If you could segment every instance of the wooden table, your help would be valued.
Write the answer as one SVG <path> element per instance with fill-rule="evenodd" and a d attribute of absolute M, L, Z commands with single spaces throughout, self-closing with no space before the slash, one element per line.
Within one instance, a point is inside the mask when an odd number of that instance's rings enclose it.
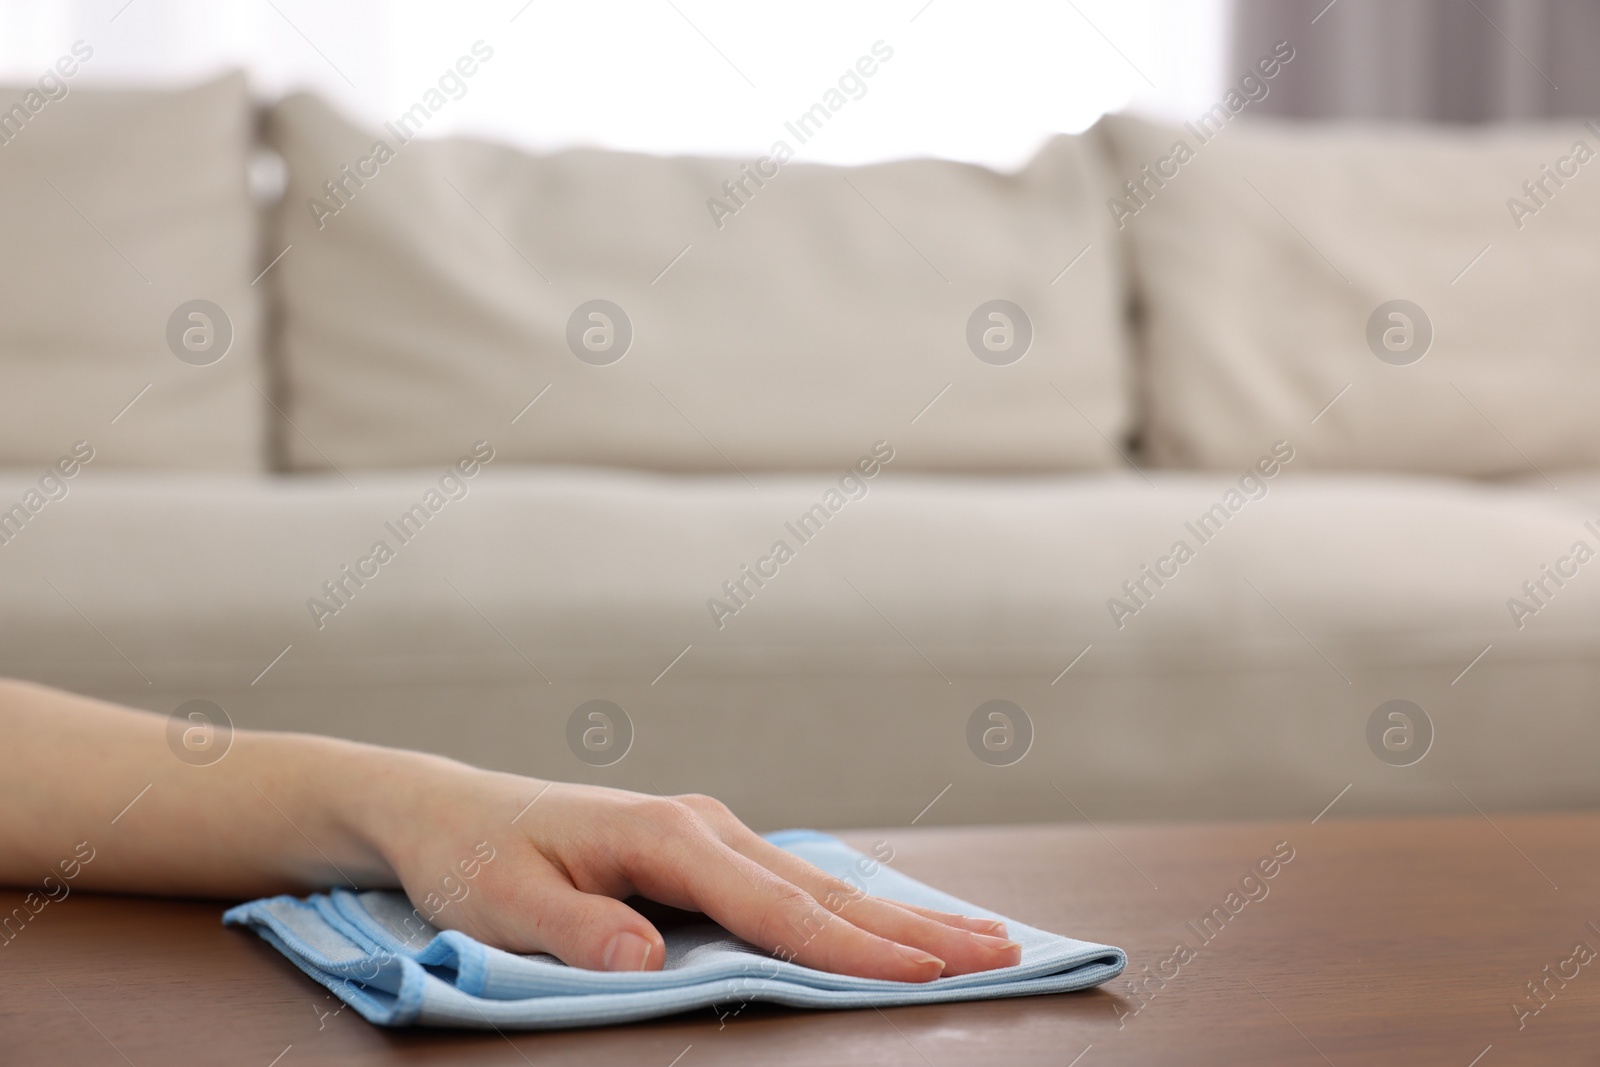
<path fill-rule="evenodd" d="M 829 1064 L 1198 1064 L 1442 1064 L 1456 1067 L 1595 1062 L 1600 1052 L 1600 815 L 1440 819 L 1436 820 L 1030 827 L 891 830 L 844 835 L 860 846 L 886 838 L 905 872 L 1041 927 L 1121 945 L 1132 957 L 1128 976 L 1093 992 L 971 1004 L 823 1013 L 752 1007 L 722 1023 L 709 1012 L 611 1029 L 546 1033 L 381 1030 L 345 1009 L 254 935 L 219 926 L 219 905 L 77 894 L 47 908 L 0 952 L 0 1063 L 24 1065 L 339 1065 L 408 1063 L 582 1065 Z M 1294 855 L 1270 880 L 1243 881 L 1274 849 Z M 1136 997 L 1126 979 L 1165 972 Z M 1545 981 L 1542 1007 L 1524 983 Z M 4 893 L 0 913 L 8 913 L 21 895 Z M 1199 951 L 1183 963 L 1179 942 Z"/>

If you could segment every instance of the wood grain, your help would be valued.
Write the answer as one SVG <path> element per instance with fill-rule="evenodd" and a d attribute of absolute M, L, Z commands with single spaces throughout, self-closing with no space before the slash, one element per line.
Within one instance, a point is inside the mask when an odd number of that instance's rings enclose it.
<path fill-rule="evenodd" d="M 1088 993 L 972 1004 L 822 1013 L 751 1007 L 722 1022 L 710 1011 L 629 1027 L 553 1033 L 385 1031 L 360 1020 L 253 935 L 219 926 L 219 904 L 78 894 L 47 907 L 0 951 L 0 1063 L 69 1065 L 320 1064 L 617 1064 L 692 1067 L 708 1064 L 1078 1064 L 1381 1064 L 1502 1065 L 1594 1062 L 1600 1015 L 1600 959 L 1583 966 L 1519 1027 L 1512 1001 L 1535 1005 L 1524 986 L 1548 967 L 1572 973 L 1574 945 L 1600 948 L 1600 815 L 1556 815 L 1395 821 L 1014 827 L 867 831 L 845 835 L 859 846 L 887 839 L 906 873 L 1039 926 L 1125 947 L 1133 960 L 1127 979 L 1161 971 L 1181 941 L 1198 952 L 1135 997 L 1125 979 Z M 1295 857 L 1261 880 L 1258 863 L 1287 841 Z M 1209 942 L 1196 932 L 1203 916 L 1222 908 Z M 2 893 L 0 915 L 19 904 L 21 894 Z"/>

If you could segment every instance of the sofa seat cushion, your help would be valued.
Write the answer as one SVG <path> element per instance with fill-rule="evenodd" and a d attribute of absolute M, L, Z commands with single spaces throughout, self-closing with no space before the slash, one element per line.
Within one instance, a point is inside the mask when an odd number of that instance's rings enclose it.
<path fill-rule="evenodd" d="M 975 479 L 882 472 L 802 541 L 791 528 L 840 483 L 823 475 L 688 476 L 490 465 L 421 524 L 414 509 L 443 478 L 435 469 L 361 475 L 357 493 L 336 476 L 249 481 L 91 473 L 0 549 L 0 671 L 95 692 L 165 712 L 194 697 L 216 701 L 241 725 L 306 729 L 433 749 L 509 770 L 649 789 L 716 792 L 760 824 L 905 822 L 950 784 L 928 822 L 1073 818 L 1057 787 L 1092 816 L 1311 815 L 1350 782 L 1344 810 L 1457 810 L 1453 781 L 1485 807 L 1600 802 L 1591 756 L 1599 742 L 1600 561 L 1584 563 L 1530 615 L 1507 606 L 1582 541 L 1600 548 L 1581 505 L 1533 487 L 1475 487 L 1418 479 L 1279 478 L 1202 543 L 1187 529 L 1236 483 L 1206 474 Z M 1369 715 L 1391 698 L 1417 701 L 1435 724 L 1434 751 L 1403 771 L 1378 761 L 1365 741 Z M 567 747 L 568 718 L 591 699 L 612 700 L 632 719 L 634 746 L 615 766 L 593 768 Z M 997 698 L 1021 705 L 1033 724 L 1032 750 L 1012 767 L 980 762 L 965 740 L 974 709 Z M 1107 608 L 1148 565 L 1173 571 L 1130 615 Z M 372 574 L 335 603 L 324 588 L 348 567 Z M 714 613 L 708 599 L 735 606 L 723 584 L 744 582 L 739 610 Z M 1187 562 L 1162 564 L 1181 538 L 1194 550 Z M 743 577 L 745 566 L 770 573 L 761 587 Z M 392 558 L 364 564 L 383 540 Z M 0 500 L 27 487 L 7 476 Z"/>

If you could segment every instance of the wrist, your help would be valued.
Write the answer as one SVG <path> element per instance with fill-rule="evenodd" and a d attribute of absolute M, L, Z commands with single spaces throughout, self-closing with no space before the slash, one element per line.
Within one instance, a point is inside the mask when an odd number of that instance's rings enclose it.
<path fill-rule="evenodd" d="M 264 768 L 260 776 L 271 801 L 307 848 L 301 856 L 287 849 L 288 876 L 315 884 L 354 884 L 362 889 L 398 886 L 395 867 L 388 853 L 384 809 L 409 798 L 418 784 L 411 774 L 394 775 L 390 768 L 397 758 L 411 754 L 320 735 L 263 733 L 249 738 L 253 757 Z"/>
<path fill-rule="evenodd" d="M 413 864 L 418 848 L 430 834 L 428 812 L 441 803 L 455 780 L 469 768 L 446 758 L 428 754 L 339 741 L 336 773 L 330 776 L 331 786 L 326 802 L 343 835 L 387 875 L 386 885 L 399 886 L 401 873 Z"/>

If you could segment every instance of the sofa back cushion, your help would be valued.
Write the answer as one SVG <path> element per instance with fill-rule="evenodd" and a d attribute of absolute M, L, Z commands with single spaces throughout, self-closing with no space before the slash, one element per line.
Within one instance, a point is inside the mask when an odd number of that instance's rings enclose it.
<path fill-rule="evenodd" d="M 1296 466 L 1500 477 L 1600 464 L 1600 434 L 1592 400 L 1600 386 L 1600 256 L 1600 135 L 1577 120 L 1549 126 L 1473 130 L 1258 123 L 1240 120 L 1219 130 L 1164 126 L 1114 115 L 1098 130 L 1113 143 L 1117 184 L 1104 208 L 1129 242 L 1141 315 L 1147 444 L 1155 461 L 1176 466 L 1243 468 L 1280 438 L 1297 448 Z"/>
<path fill-rule="evenodd" d="M 79 441 L 88 442 L 95 466 L 264 470 L 265 402 L 253 383 L 261 377 L 257 291 L 249 285 L 257 270 L 257 223 L 246 182 L 254 119 L 243 76 L 235 75 L 183 91 L 84 88 L 76 84 L 93 58 L 93 47 L 80 42 L 37 84 L 0 87 L 0 349 L 0 466 L 53 464 Z"/>
<path fill-rule="evenodd" d="M 1111 229 L 1092 191 L 1100 187 L 1096 161 L 1080 139 L 1057 138 L 1015 176 L 952 162 L 912 161 L 845 169 L 783 160 L 670 159 L 588 149 L 536 156 L 505 146 L 462 140 L 403 140 L 410 128 L 358 129 L 312 95 L 286 99 L 270 114 L 269 139 L 288 162 L 289 188 L 276 217 L 276 246 L 293 249 L 268 276 L 281 303 L 288 460 L 296 470 L 448 463 L 476 439 L 489 439 L 504 460 L 729 472 L 852 464 L 879 439 L 891 442 L 899 469 L 1091 469 L 1119 462 L 1114 444 L 1127 430 L 1124 334 Z M 977 356 L 967 340 L 974 311 L 992 299 L 1022 307 L 978 315 Z"/>

